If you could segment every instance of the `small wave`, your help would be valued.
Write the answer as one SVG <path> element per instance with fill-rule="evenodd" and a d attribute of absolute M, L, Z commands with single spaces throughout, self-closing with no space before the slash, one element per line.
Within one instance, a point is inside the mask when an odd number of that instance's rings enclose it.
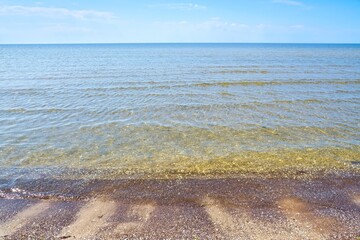
<path fill-rule="evenodd" d="M 71 109 L 53 108 L 35 109 L 18 108 L 14 108 L 12 109 L 8 109 L 0 110 L 1 111 L 7 112 L 10 113 L 36 113 L 40 112 L 53 113 L 63 112 L 77 110 L 79 109 Z"/>
<path fill-rule="evenodd" d="M 345 93 L 356 94 L 360 94 L 360 90 L 336 90 L 336 93 Z"/>
<path fill-rule="evenodd" d="M 12 89 L 3 89 L 5 90 L 0 89 L 0 94 L 3 96 L 10 95 L 8 96 L 18 95 L 23 96 L 25 95 L 36 96 L 45 94 L 50 91 L 52 91 L 54 90 L 50 88 L 46 88 L 32 89 L 33 88 L 25 89 L 19 89 L 16 88 Z"/>
<path fill-rule="evenodd" d="M 219 94 L 223 96 L 237 96 L 234 94 L 232 94 L 228 92 L 220 92 Z"/>
<path fill-rule="evenodd" d="M 0 198 L 7 199 L 43 199 L 49 200 L 49 199 L 66 201 L 79 200 L 80 198 L 81 197 L 75 196 L 68 196 L 59 194 L 57 195 L 46 193 L 36 193 L 27 191 L 23 189 L 17 188 L 10 188 L 8 189 L 0 190 Z"/>
<path fill-rule="evenodd" d="M 330 81 L 324 80 L 317 81 L 305 80 L 290 80 L 288 81 L 234 81 L 212 82 L 194 82 L 173 84 L 151 83 L 144 83 L 138 82 L 138 84 L 145 84 L 138 86 L 126 86 L 104 87 L 100 87 L 80 88 L 78 89 L 87 92 L 96 92 L 119 91 L 129 91 L 133 90 L 135 91 L 139 90 L 158 89 L 171 89 L 178 88 L 201 87 L 206 87 L 219 86 L 223 87 L 236 86 L 257 86 L 280 85 L 304 85 L 308 84 L 310 85 L 331 84 L 338 85 L 345 84 L 343 85 L 350 84 L 360 84 L 360 80 L 348 81 L 334 80 Z"/>
<path fill-rule="evenodd" d="M 192 84 L 193 86 L 202 87 L 220 86 L 224 87 L 235 86 L 237 85 L 242 86 L 255 86 L 276 85 L 297 85 L 310 84 L 308 85 L 315 84 L 360 84 L 360 80 L 355 80 L 357 81 L 248 81 L 228 82 L 212 82 L 196 83 Z"/>
<path fill-rule="evenodd" d="M 279 104 L 286 104 L 303 103 L 324 103 L 327 101 L 318 100 L 320 99 L 303 99 L 301 100 L 282 100 L 274 101 L 274 103 Z"/>
<path fill-rule="evenodd" d="M 210 73 L 217 74 L 268 74 L 269 72 L 265 70 L 259 70 L 261 71 L 255 70 L 224 70 L 220 71 L 215 71 Z"/>

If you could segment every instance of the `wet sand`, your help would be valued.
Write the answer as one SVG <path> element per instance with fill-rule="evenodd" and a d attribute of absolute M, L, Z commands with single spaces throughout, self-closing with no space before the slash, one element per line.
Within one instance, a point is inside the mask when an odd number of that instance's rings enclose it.
<path fill-rule="evenodd" d="M 174 180 L 139 179 L 70 181 L 50 179 L 33 180 L 29 179 L 17 183 L 15 191 L 3 192 L 0 199 L 0 239 L 176 239 L 357 239 L 360 235 L 360 177 L 357 173 L 347 175 L 330 175 L 313 178 L 285 178 L 237 177 L 217 179 L 192 179 Z M 65 191 L 68 186 L 72 188 Z"/>

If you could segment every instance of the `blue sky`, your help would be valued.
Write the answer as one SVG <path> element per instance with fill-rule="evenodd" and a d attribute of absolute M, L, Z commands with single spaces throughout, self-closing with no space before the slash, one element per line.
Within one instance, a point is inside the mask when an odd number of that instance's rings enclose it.
<path fill-rule="evenodd" d="M 300 43 L 304 42 L 317 43 L 360 43 L 360 0 L 216 0 L 176 0 L 172 1 L 156 0 L 49 0 L 38 1 L 24 0 L 0 0 L 0 43 L 116 43 L 159 42 L 291 42 Z"/>

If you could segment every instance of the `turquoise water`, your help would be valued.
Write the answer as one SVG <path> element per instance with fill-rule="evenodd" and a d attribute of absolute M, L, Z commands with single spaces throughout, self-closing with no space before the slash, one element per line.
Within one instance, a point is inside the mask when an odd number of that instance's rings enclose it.
<path fill-rule="evenodd" d="M 15 176 L 14 169 L 40 168 L 45 169 L 87 169 L 95 170 L 111 169 L 130 174 L 140 172 L 144 173 L 179 172 L 208 173 L 214 171 L 241 171 L 248 168 L 278 167 L 285 162 L 285 166 L 308 165 L 331 167 L 347 162 L 359 162 L 360 130 L 360 45 L 282 44 L 99 44 L 85 45 L 0 45 L 0 156 L 1 176 Z"/>

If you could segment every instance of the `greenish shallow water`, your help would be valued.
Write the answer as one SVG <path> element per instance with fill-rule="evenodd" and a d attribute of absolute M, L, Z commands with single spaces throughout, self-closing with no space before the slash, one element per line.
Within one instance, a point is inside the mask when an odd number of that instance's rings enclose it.
<path fill-rule="evenodd" d="M 279 171 L 316 170 L 358 170 L 360 157 L 360 45 L 243 44 L 124 44 L 100 45 L 0 45 L 0 177 L 8 179 L 27 176 L 16 173 L 20 170 L 42 169 L 44 176 L 61 175 L 68 169 L 91 171 L 96 178 L 108 178 L 110 170 L 115 176 L 140 174 L 154 176 L 183 175 L 205 175 L 215 177 L 222 174 L 251 173 L 264 174 Z"/>

